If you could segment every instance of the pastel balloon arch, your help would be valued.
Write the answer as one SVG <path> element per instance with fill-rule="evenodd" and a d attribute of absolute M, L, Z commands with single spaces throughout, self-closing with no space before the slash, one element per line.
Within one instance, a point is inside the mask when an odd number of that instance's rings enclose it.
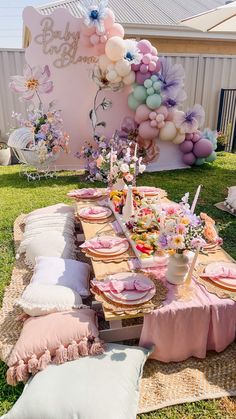
<path fill-rule="evenodd" d="M 159 58 L 157 49 L 147 40 L 124 39 L 124 29 L 120 24 L 115 22 L 115 16 L 112 10 L 108 8 L 108 0 L 87 0 L 82 5 L 83 23 L 81 29 L 81 42 L 87 47 L 95 47 L 99 58 L 93 73 L 93 78 L 100 90 L 109 89 L 116 91 L 120 90 L 125 86 L 129 86 L 132 90 L 128 98 L 128 106 L 134 112 L 133 120 L 129 117 L 124 120 L 121 128 L 123 132 L 133 129 L 137 133 L 136 140 L 140 147 L 146 150 L 146 161 L 150 162 L 155 158 L 158 152 L 157 141 L 172 142 L 178 145 L 182 153 L 183 162 L 188 165 L 202 165 L 205 161 L 212 162 L 216 157 L 215 150 L 217 146 L 216 133 L 209 130 L 201 131 L 205 117 L 205 112 L 201 105 L 196 104 L 185 112 L 179 109 L 183 104 L 187 96 L 184 90 L 184 83 L 185 73 L 183 67 L 179 64 L 172 65 L 171 60 L 167 58 Z M 96 108 L 90 113 L 95 135 L 97 125 Z"/>

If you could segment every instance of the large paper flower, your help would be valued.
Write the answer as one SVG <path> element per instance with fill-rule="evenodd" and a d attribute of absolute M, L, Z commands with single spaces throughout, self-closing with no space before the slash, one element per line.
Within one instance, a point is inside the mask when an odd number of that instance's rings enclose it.
<path fill-rule="evenodd" d="M 50 71 L 48 65 L 43 67 L 37 66 L 31 68 L 27 63 L 24 67 L 23 76 L 19 76 L 19 75 L 11 77 L 10 88 L 14 91 L 18 93 L 22 94 L 21 99 L 24 100 L 31 100 L 36 94 L 38 95 L 42 93 L 50 93 L 53 89 L 53 81 L 49 80 L 50 76 Z"/>
<path fill-rule="evenodd" d="M 173 121 L 178 129 L 179 129 L 181 133 L 192 133 L 196 132 L 199 127 L 201 127 L 204 121 L 205 117 L 205 113 L 203 108 L 201 105 L 195 104 L 192 109 L 191 109 L 185 112 L 179 111 L 175 111 Z"/>
<path fill-rule="evenodd" d="M 184 69 L 183 69 L 182 65 L 178 64 L 176 64 L 172 65 L 171 60 L 171 59 L 166 58 L 162 58 L 160 59 L 161 65 L 161 70 L 158 76 L 161 83 L 161 89 L 162 95 L 166 97 L 170 97 L 175 96 L 177 92 L 183 88 L 183 82 L 185 75 Z"/>
<path fill-rule="evenodd" d="M 138 48 L 138 44 L 136 40 L 125 40 L 125 48 L 124 59 L 126 60 L 131 64 L 137 65 L 141 62 L 142 56 Z"/>
<path fill-rule="evenodd" d="M 87 0 L 80 4 L 81 11 L 83 16 L 84 24 L 89 27 L 94 27 L 103 33 L 104 29 L 104 18 L 106 17 L 107 13 L 108 0 Z"/>

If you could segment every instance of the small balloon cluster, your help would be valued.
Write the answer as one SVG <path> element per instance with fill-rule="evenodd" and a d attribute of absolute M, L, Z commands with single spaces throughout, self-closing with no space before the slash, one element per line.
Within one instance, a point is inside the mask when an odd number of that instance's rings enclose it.
<path fill-rule="evenodd" d="M 90 46 L 96 46 L 99 57 L 95 80 L 100 88 L 110 88 L 115 91 L 127 86 L 132 86 L 132 91 L 128 97 L 128 107 L 134 111 L 134 121 L 137 125 L 137 141 L 142 147 L 150 151 L 149 161 L 153 160 L 159 151 L 155 144 L 160 141 L 171 142 L 179 146 L 182 153 L 184 163 L 190 165 L 195 164 L 199 165 L 206 161 L 213 161 L 215 157 L 215 145 L 209 135 L 200 131 L 205 119 L 205 113 L 201 105 L 195 105 L 185 112 L 178 110 L 186 98 L 186 94 L 184 90 L 184 79 L 185 75 L 183 67 L 179 64 L 172 65 L 170 58 L 160 58 L 156 49 L 148 40 L 135 41 L 129 39 L 125 40 L 123 27 L 115 22 L 115 16 L 108 7 L 108 0 L 89 0 L 89 7 L 83 7 L 83 13 L 84 19 L 82 27 L 82 37 Z"/>

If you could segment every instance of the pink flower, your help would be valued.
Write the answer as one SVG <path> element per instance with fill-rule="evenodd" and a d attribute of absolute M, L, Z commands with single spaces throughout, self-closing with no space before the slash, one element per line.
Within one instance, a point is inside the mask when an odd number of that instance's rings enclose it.
<path fill-rule="evenodd" d="M 124 177 L 127 182 L 132 182 L 134 177 L 133 176 L 133 175 L 129 173 L 124 176 Z"/>
<path fill-rule="evenodd" d="M 186 230 L 186 228 L 184 224 L 180 224 L 176 227 L 176 231 L 177 233 L 182 235 L 185 234 Z"/>
<path fill-rule="evenodd" d="M 191 243 L 191 247 L 194 248 L 200 247 L 201 248 L 205 246 L 206 245 L 206 241 L 200 237 L 198 237 L 193 239 L 192 239 Z"/>
<path fill-rule="evenodd" d="M 47 124 L 43 124 L 42 126 L 41 124 L 40 130 L 41 132 L 46 134 L 47 133 L 49 129 L 49 125 Z"/>
<path fill-rule="evenodd" d="M 166 212 L 168 215 L 172 215 L 177 213 L 177 208 L 173 206 L 170 206 L 166 208 Z"/>
<path fill-rule="evenodd" d="M 24 68 L 23 76 L 19 76 L 19 75 L 11 77 L 10 88 L 17 93 L 22 94 L 21 99 L 24 100 L 30 100 L 34 97 L 37 92 L 37 94 L 46 93 L 50 93 L 53 89 L 53 82 L 49 79 L 50 75 L 50 71 L 48 65 L 43 67 L 37 66 L 31 68 L 27 63 Z"/>
<path fill-rule="evenodd" d="M 59 145 L 55 145 L 52 149 L 53 154 L 55 154 L 59 152 L 60 152 L 60 146 Z"/>

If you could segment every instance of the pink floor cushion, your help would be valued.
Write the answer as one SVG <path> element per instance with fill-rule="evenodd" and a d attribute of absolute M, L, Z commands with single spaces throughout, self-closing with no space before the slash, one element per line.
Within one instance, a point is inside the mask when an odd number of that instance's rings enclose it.
<path fill-rule="evenodd" d="M 98 337 L 98 331 L 96 321 L 96 313 L 90 309 L 80 309 L 49 314 L 44 316 L 36 317 L 32 317 L 25 321 L 21 334 L 17 342 L 12 351 L 8 361 L 7 381 L 9 385 L 14 385 L 19 381 L 27 382 L 30 374 L 34 374 L 43 369 L 50 363 L 61 364 L 65 362 L 77 359 L 84 356 L 93 355 L 103 353 L 103 346 Z"/>
<path fill-rule="evenodd" d="M 34 283 L 48 285 L 59 285 L 63 286 L 68 287 L 79 293 L 82 298 L 90 296 L 89 287 L 89 281 L 91 269 L 89 264 L 70 259 L 65 259 L 57 257 L 52 257 L 40 256 L 36 258 L 36 263 L 33 276 L 31 282 Z"/>

